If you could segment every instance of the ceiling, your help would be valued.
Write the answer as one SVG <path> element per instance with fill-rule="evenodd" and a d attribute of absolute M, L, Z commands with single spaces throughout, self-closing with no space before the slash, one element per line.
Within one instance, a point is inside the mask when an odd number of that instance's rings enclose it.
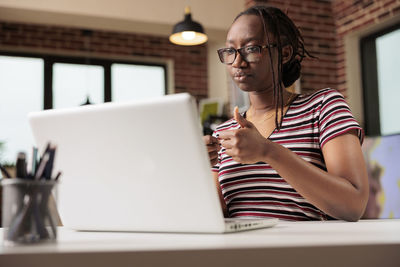
<path fill-rule="evenodd" d="M 39 23 L 97 29 L 111 30 L 163 35 L 169 35 L 173 25 L 183 19 L 184 7 L 190 4 L 192 11 L 192 18 L 201 23 L 209 36 L 210 40 L 217 40 L 224 39 L 226 32 L 236 15 L 244 9 L 244 0 L 194 0 L 190 1 L 186 0 L 155 0 L 149 1 L 135 0 L 28 0 L 0 0 L 0 16 L 1 20 L 18 22 Z"/>

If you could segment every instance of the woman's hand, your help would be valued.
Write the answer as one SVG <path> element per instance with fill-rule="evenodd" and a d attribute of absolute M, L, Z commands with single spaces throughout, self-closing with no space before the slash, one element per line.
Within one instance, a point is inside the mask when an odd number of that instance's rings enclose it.
<path fill-rule="evenodd" d="M 226 149 L 226 153 L 230 156 L 236 161 L 245 164 L 249 164 L 264 161 L 267 155 L 267 146 L 270 141 L 262 136 L 255 126 L 240 115 L 237 106 L 234 111 L 234 116 L 236 121 L 240 124 L 241 128 L 236 130 L 230 130 L 224 131 L 219 133 L 219 137 L 221 145 Z"/>
<path fill-rule="evenodd" d="M 204 136 L 203 135 L 203 140 L 207 148 L 208 153 L 210 161 L 211 166 L 213 166 L 218 163 L 218 152 L 220 148 L 219 144 L 218 139 L 212 136 L 208 135 Z"/>

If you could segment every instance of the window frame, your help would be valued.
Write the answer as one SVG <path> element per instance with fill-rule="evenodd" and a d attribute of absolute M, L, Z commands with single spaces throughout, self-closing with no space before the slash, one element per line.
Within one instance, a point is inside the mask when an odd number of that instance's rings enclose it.
<path fill-rule="evenodd" d="M 360 39 L 361 71 L 362 88 L 364 105 L 363 104 L 364 124 L 364 129 L 367 136 L 381 136 L 381 128 L 379 108 L 379 88 L 378 77 L 377 62 L 376 39 L 384 35 L 394 31 L 400 29 L 400 22 L 383 29 Z"/>
<path fill-rule="evenodd" d="M 111 64 L 123 64 L 134 65 L 153 66 L 162 67 L 164 70 L 164 92 L 166 96 L 168 93 L 168 71 L 167 64 L 162 63 L 137 60 L 127 60 L 108 58 L 95 57 L 91 56 L 90 57 L 82 55 L 76 56 L 68 56 L 48 54 L 41 54 L 25 52 L 12 52 L 0 51 L 1 56 L 29 57 L 34 58 L 40 58 L 44 60 L 44 75 L 43 79 L 44 89 L 43 87 L 44 92 L 43 109 L 53 109 L 53 65 L 56 63 L 66 63 L 102 66 L 104 69 L 104 102 L 112 102 L 112 97 Z"/>

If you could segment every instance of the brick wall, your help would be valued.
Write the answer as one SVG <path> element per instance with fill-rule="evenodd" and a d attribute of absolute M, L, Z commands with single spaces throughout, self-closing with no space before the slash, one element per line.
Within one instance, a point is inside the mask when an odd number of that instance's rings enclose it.
<path fill-rule="evenodd" d="M 360 30 L 364 27 L 368 27 L 390 17 L 400 15 L 400 0 L 304 0 L 300 1 L 278 0 L 245 0 L 245 6 L 249 7 L 256 4 L 266 4 L 278 7 L 288 14 L 288 15 L 300 29 L 304 38 L 306 47 L 311 53 L 319 58 L 318 60 L 304 59 L 303 64 L 301 82 L 302 91 L 310 91 L 326 87 L 332 87 L 338 89 L 346 96 L 347 90 L 346 67 L 345 60 L 344 39 L 346 35 L 352 32 Z"/>
<path fill-rule="evenodd" d="M 306 49 L 313 55 L 319 58 L 318 60 L 305 58 L 302 63 L 301 87 L 303 92 L 308 92 L 327 87 L 331 87 L 336 88 L 337 84 L 336 77 L 335 31 L 335 25 L 332 10 L 331 3 L 326 1 L 308 0 L 297 1 L 271 0 L 256 1 L 252 0 L 245 0 L 246 8 L 256 4 L 266 4 L 277 7 L 286 13 L 300 29 L 304 39 Z"/>
<path fill-rule="evenodd" d="M 140 56 L 155 57 L 174 60 L 174 64 L 175 92 L 188 92 L 193 95 L 198 99 L 204 98 L 208 96 L 207 79 L 207 45 L 189 47 L 179 46 L 171 44 L 167 37 L 163 37 L 140 34 L 134 34 L 130 33 L 94 30 L 90 37 L 85 36 L 85 33 L 81 29 L 46 25 L 17 23 L 13 23 L 0 21 L 0 51 L 5 50 L 1 47 L 17 47 L 27 52 L 31 52 L 32 49 L 45 49 L 49 52 L 82 52 L 87 51 L 87 47 L 85 43 L 86 38 L 91 38 L 90 43 L 90 51 L 97 54 L 124 56 Z"/>
<path fill-rule="evenodd" d="M 345 93 L 348 90 L 347 83 L 345 59 L 344 39 L 347 34 L 369 27 L 374 24 L 380 23 L 382 21 L 394 16 L 400 16 L 400 0 L 341 0 L 334 0 L 332 4 L 336 30 L 337 81 L 337 88 Z"/>
<path fill-rule="evenodd" d="M 244 0 L 244 7 L 249 7 L 255 4 L 268 4 L 280 8 L 289 15 L 300 29 L 303 35 L 306 47 L 319 60 L 305 59 L 303 63 L 301 85 L 303 91 L 311 91 L 326 87 L 338 88 L 346 97 L 347 86 L 344 44 L 344 37 L 348 34 L 391 17 L 400 15 L 400 0 L 304 0 L 300 1 L 278 0 Z M 120 56 L 131 55 L 156 57 L 174 60 L 175 92 L 188 92 L 200 99 L 206 97 L 208 93 L 207 82 L 207 45 L 190 47 L 178 46 L 171 44 L 166 37 L 127 33 L 95 30 L 91 38 L 91 48 L 92 52 L 108 55 L 112 54 Z M 53 51 L 62 52 L 85 51 L 84 36 L 81 29 L 34 24 L 12 23 L 0 21 L 0 51 L 2 46 L 14 46 L 19 47 L 28 52 L 32 49 L 45 49 L 49 52 Z"/>

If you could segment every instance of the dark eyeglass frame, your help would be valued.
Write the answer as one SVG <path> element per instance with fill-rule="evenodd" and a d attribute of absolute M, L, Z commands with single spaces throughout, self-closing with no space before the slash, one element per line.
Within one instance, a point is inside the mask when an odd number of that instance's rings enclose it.
<path fill-rule="evenodd" d="M 260 54 L 261 54 L 262 49 L 267 48 L 272 48 L 277 47 L 277 44 L 273 43 L 272 44 L 262 45 L 264 46 L 257 45 L 253 45 L 245 46 L 241 48 L 237 49 L 233 48 L 221 48 L 217 50 L 218 55 L 221 62 L 225 64 L 229 65 L 233 64 L 236 59 L 238 53 L 240 54 L 244 61 L 249 62 L 247 63 L 257 62 L 255 61 L 250 61 L 247 59 L 248 55 L 253 54 L 251 53 L 245 53 L 246 49 L 253 48 L 258 48 L 258 52 L 255 53 Z M 228 50 L 232 50 L 235 52 L 234 57 L 232 62 L 224 62 L 223 52 L 227 51 Z"/>

